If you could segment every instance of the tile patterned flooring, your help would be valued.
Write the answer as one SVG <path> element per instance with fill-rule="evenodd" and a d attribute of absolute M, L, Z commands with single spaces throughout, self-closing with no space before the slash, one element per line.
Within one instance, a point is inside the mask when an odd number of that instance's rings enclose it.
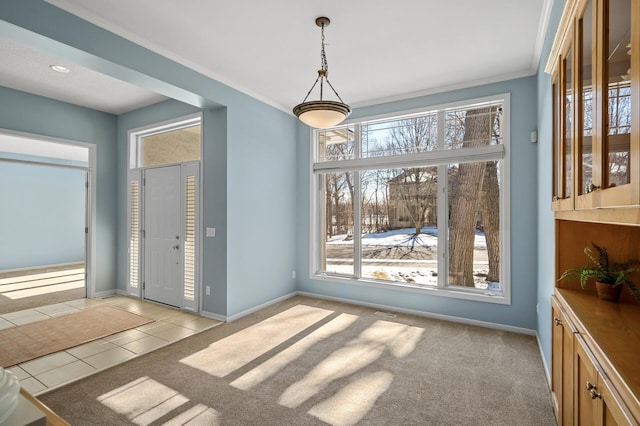
<path fill-rule="evenodd" d="M 157 320 L 150 323 L 75 347 L 6 368 L 16 375 L 23 387 L 32 394 L 36 395 L 126 361 L 132 358 L 149 352 L 220 324 L 220 321 L 206 318 L 154 303 L 123 296 L 113 296 L 101 299 L 82 299 L 0 315 L 0 329 L 21 325 L 73 312 L 100 304 L 108 304 Z"/>

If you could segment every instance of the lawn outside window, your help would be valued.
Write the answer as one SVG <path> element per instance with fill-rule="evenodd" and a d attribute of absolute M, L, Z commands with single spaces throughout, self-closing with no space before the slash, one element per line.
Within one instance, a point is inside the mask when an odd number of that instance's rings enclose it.
<path fill-rule="evenodd" d="M 311 277 L 315 279 L 350 282 L 354 284 L 390 288 L 506 304 L 510 303 L 509 266 L 509 96 L 505 94 L 388 117 L 367 119 L 313 132 L 312 186 Z"/>

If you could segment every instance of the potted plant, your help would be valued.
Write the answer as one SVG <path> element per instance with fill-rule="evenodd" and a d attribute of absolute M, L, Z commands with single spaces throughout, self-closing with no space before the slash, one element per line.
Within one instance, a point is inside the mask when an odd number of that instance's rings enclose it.
<path fill-rule="evenodd" d="M 640 271 L 640 261 L 636 260 L 630 260 L 621 263 L 609 261 L 608 254 L 605 247 L 601 247 L 592 242 L 591 244 L 595 250 L 595 252 L 588 245 L 584 249 L 585 255 L 590 259 L 591 263 L 586 265 L 567 269 L 560 276 L 559 280 L 568 279 L 579 279 L 583 289 L 590 278 L 594 278 L 596 282 L 596 289 L 600 298 L 604 300 L 617 301 L 623 285 L 627 287 L 636 300 L 640 303 L 640 290 L 627 278 L 630 273 Z"/>

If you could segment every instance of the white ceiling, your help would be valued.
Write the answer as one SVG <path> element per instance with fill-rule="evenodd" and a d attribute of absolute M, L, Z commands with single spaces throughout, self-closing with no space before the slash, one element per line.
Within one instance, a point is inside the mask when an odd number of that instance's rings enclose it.
<path fill-rule="evenodd" d="M 0 85 L 54 99 L 114 114 L 119 114 L 162 101 L 165 97 L 130 84 L 107 76 L 29 48 L 7 39 L 0 38 Z M 52 71 L 48 66 L 56 64 L 66 66 L 72 72 L 63 74 Z"/>
<path fill-rule="evenodd" d="M 370 0 L 191 0 L 187 2 L 176 0 L 46 0 L 52 4 L 160 54 L 286 111 L 301 102 L 314 81 L 320 64 L 320 30 L 314 23 L 317 16 L 329 16 L 331 24 L 325 31 L 327 56 L 331 82 L 345 102 L 356 107 L 529 75 L 536 72 L 552 0 L 396 0 L 392 1 Z M 118 108 L 127 110 L 139 107 L 133 99 L 128 107 L 108 106 L 115 96 L 110 86 L 93 81 L 94 75 L 86 81 L 73 83 L 82 93 L 70 93 L 66 86 L 42 74 L 33 79 L 47 84 L 50 97 L 84 105 L 86 93 L 92 93 L 92 108 L 103 110 Z M 8 62 L 21 64 L 24 74 L 31 74 L 33 70 L 27 63 L 39 61 L 38 54 L 0 42 L 0 56 L 7 48 L 13 53 Z M 17 82 L 0 69 L 0 84 L 23 90 L 37 81 Z M 142 91 L 140 97 L 150 96 L 150 92 Z"/>

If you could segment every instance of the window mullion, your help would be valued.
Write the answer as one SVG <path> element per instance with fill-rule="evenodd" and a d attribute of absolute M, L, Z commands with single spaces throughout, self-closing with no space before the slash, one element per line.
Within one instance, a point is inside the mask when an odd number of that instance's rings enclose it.
<path fill-rule="evenodd" d="M 354 255 L 354 275 L 358 278 L 362 278 L 361 244 L 362 238 L 362 232 L 361 225 L 362 221 L 361 210 L 362 197 L 361 184 L 361 172 L 355 170 L 354 175 L 354 195 L 355 199 L 354 206 L 354 226 L 353 233 Z"/>
<path fill-rule="evenodd" d="M 384 157 L 358 158 L 347 160 L 341 160 L 321 162 L 317 162 L 313 164 L 313 173 L 334 172 L 338 172 L 348 170 L 371 170 L 379 168 L 391 167 L 400 168 L 432 166 L 445 163 L 465 163 L 483 161 L 490 161 L 502 159 L 505 155 L 505 149 L 503 145 L 491 145 L 485 146 L 452 150 L 447 150 L 433 151 Z"/>
<path fill-rule="evenodd" d="M 362 231 L 361 227 L 362 223 L 362 210 L 361 206 L 362 200 L 361 175 L 361 171 L 354 171 L 354 207 L 353 218 L 354 226 L 353 233 L 354 255 L 354 274 L 358 279 L 362 277 L 362 264 L 361 253 Z M 354 133 L 355 141 L 354 146 L 355 158 L 360 158 L 362 142 L 362 126 L 359 124 L 355 126 Z"/>
<path fill-rule="evenodd" d="M 438 272 L 438 287 L 445 287 L 448 282 L 448 209 L 448 165 L 438 165 L 438 172 L 437 212 L 437 218 L 438 240 L 437 238 L 438 250 L 437 264 Z M 439 150 L 445 147 L 445 111 L 438 111 L 437 136 Z"/>

